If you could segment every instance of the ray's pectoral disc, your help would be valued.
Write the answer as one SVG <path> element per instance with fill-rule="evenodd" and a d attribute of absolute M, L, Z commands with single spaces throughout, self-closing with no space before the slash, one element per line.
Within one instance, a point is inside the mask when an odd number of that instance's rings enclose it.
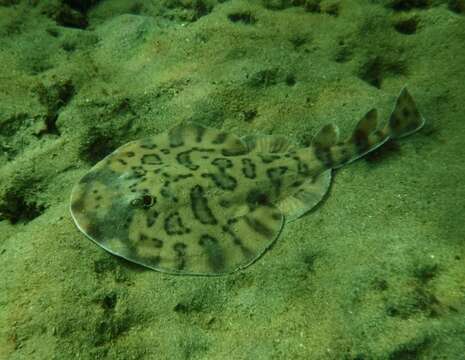
<path fill-rule="evenodd" d="M 247 266 L 264 253 L 278 236 L 283 224 L 283 216 L 280 209 L 268 200 L 267 192 L 274 192 L 273 186 L 262 191 L 267 201 L 250 202 L 250 189 L 256 187 L 260 182 L 259 176 L 265 176 L 266 171 L 251 168 L 255 161 L 246 144 L 233 135 L 193 125 L 175 127 L 170 132 L 126 144 L 95 165 L 74 187 L 71 198 L 71 213 L 79 229 L 96 243 L 111 253 L 153 269 L 170 273 L 211 275 L 230 273 Z"/>

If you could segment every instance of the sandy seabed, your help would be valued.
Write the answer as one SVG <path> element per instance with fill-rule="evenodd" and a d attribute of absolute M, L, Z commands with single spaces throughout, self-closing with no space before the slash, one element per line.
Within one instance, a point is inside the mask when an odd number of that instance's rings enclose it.
<path fill-rule="evenodd" d="M 465 346 L 465 163 L 465 2 L 420 0 L 338 1 L 284 0 L 243 1 L 193 0 L 137 1 L 60 0 L 32 1 L 0 0 L 0 359 L 452 359 L 463 359 Z M 97 162 L 125 142 L 162 132 L 186 119 L 243 136 L 249 134 L 283 134 L 298 145 L 307 146 L 317 130 L 331 121 L 347 136 L 365 112 L 376 106 L 384 122 L 401 88 L 407 85 L 428 123 L 418 134 L 387 144 L 377 152 L 338 171 L 326 200 L 307 216 L 287 225 L 273 247 L 252 266 L 228 276 L 214 277 L 173 276 L 141 268 L 109 254 L 86 238 L 75 226 L 68 211 L 70 191 L 75 183 Z"/>

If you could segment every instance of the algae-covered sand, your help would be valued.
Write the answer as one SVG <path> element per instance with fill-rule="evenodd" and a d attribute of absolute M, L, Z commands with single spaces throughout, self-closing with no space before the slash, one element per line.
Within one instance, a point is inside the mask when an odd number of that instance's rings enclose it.
<path fill-rule="evenodd" d="M 465 169 L 463 163 L 465 156 L 465 4 L 462 0 L 440 1 L 234 1 L 197 0 L 161 1 L 3 1 L 0 9 L 0 359 L 463 359 L 465 344 Z M 77 229 L 68 210 L 71 188 L 93 165 L 124 143 L 159 133 L 188 120 L 242 136 L 253 134 L 283 135 L 303 147 L 324 124 L 335 123 L 347 137 L 359 119 L 374 106 L 385 121 L 402 86 L 407 85 L 427 123 L 421 131 L 405 139 L 390 142 L 371 155 L 337 171 L 330 192 L 322 204 L 302 218 L 286 226 L 272 248 L 250 267 L 228 276 L 212 277 L 175 276 L 152 271 L 115 257 L 94 244 Z"/>

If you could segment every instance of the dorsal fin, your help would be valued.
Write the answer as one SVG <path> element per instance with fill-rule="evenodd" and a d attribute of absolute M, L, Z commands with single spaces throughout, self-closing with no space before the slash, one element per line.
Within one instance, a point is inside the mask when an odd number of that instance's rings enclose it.
<path fill-rule="evenodd" d="M 360 119 L 355 128 L 353 132 L 351 140 L 355 140 L 356 137 L 362 135 L 362 134 L 366 137 L 377 129 L 378 124 L 377 115 L 377 110 L 373 108 L 369 111 Z"/>
<path fill-rule="evenodd" d="M 412 97 L 405 86 L 397 99 L 393 112 L 391 113 L 387 127 L 387 131 L 392 138 L 399 138 L 410 134 L 420 129 L 424 124 L 426 122 L 418 110 Z"/>
<path fill-rule="evenodd" d="M 366 113 L 357 124 L 353 132 L 349 141 L 354 144 L 359 154 L 362 154 L 369 150 L 374 145 L 373 140 L 371 135 L 377 130 L 377 109 L 372 109 Z M 375 142 L 379 139 L 375 138 Z"/>

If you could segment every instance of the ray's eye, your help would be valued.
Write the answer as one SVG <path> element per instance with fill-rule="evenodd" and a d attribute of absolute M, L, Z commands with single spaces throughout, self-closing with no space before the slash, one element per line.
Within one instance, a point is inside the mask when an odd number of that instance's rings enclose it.
<path fill-rule="evenodd" d="M 154 203 L 154 198 L 151 196 L 147 194 L 146 194 L 142 197 L 142 201 L 143 207 L 147 208 L 152 206 Z"/>
<path fill-rule="evenodd" d="M 149 208 L 154 205 L 155 201 L 155 200 L 152 196 L 148 194 L 144 194 L 143 196 L 132 200 L 130 204 L 134 207 L 143 208 Z"/>

